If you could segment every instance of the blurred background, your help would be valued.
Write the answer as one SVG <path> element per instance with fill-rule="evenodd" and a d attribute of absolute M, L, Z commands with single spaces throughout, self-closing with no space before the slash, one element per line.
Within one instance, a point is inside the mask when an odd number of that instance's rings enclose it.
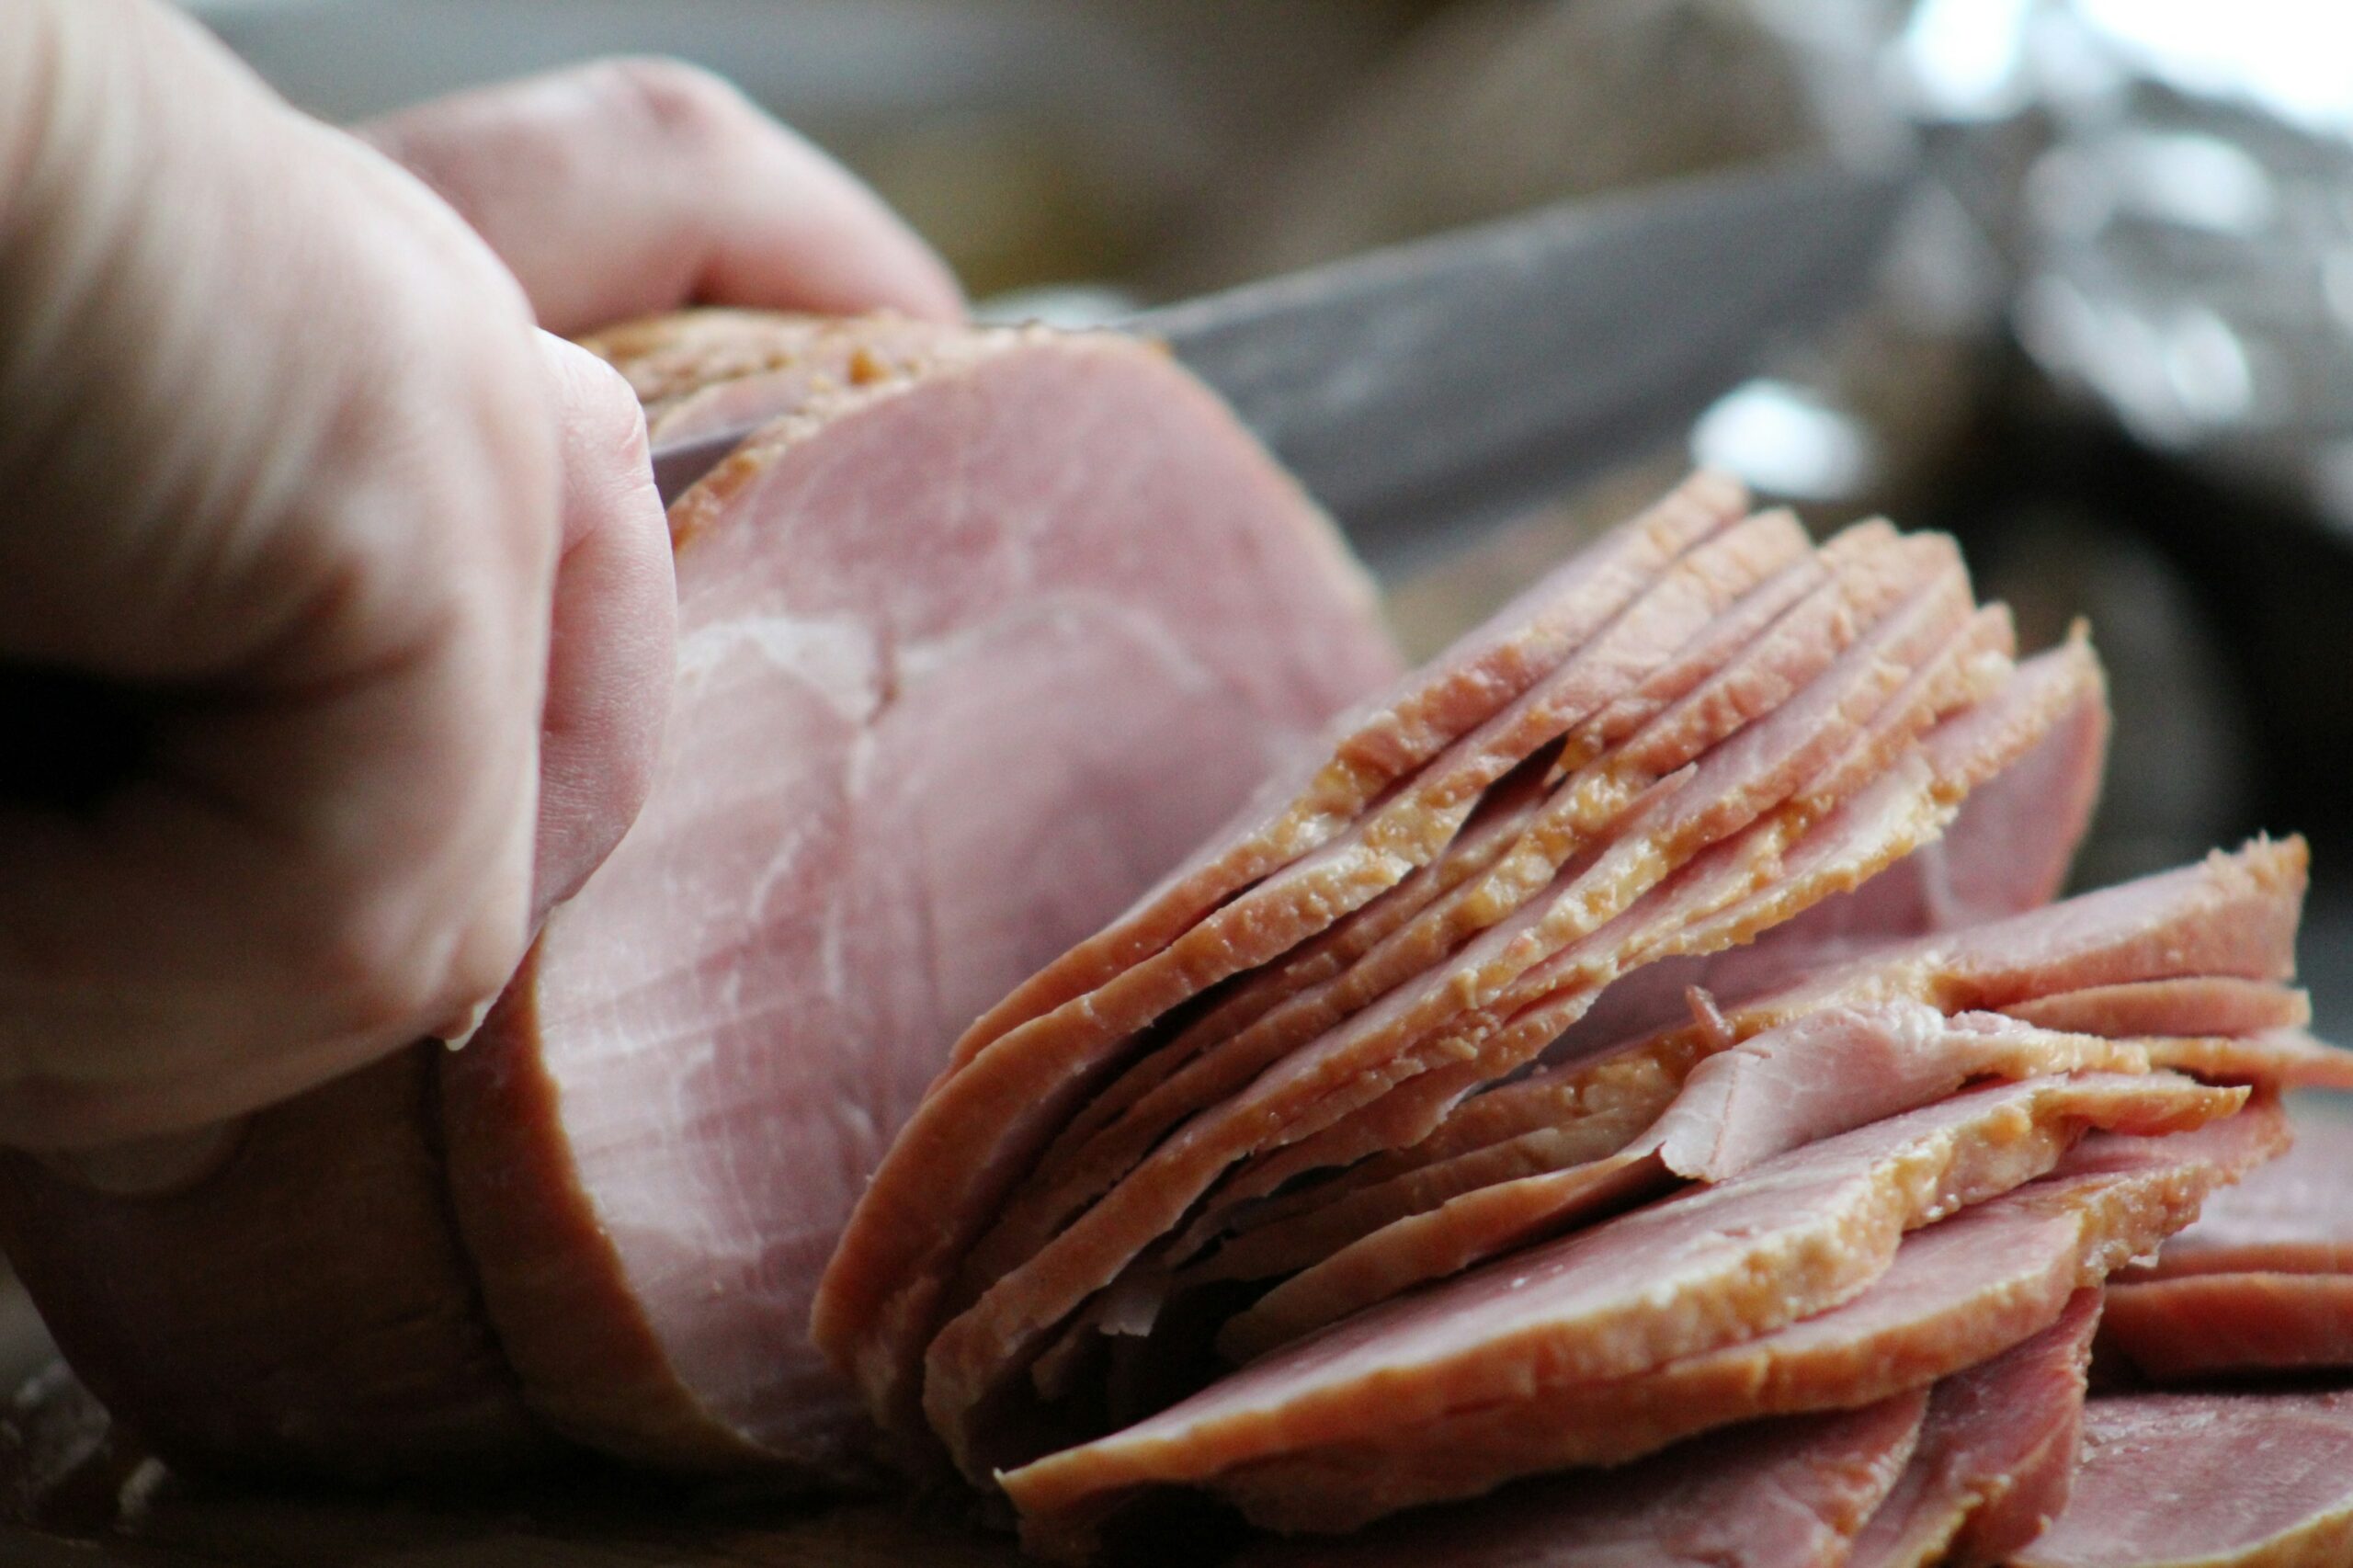
<path fill-rule="evenodd" d="M 467 84 L 618 51 L 670 52 L 716 68 L 869 178 L 946 254 L 987 311 L 1087 320 L 1555 199 L 1803 156 L 1910 151 L 1927 173 L 1869 299 L 1836 328 L 1787 343 L 1690 429 L 1547 509 L 1388 585 L 1411 649 L 1428 653 L 1582 537 L 1661 489 L 1695 457 L 1730 467 L 1823 528 L 1874 510 L 1961 535 L 1985 594 L 2009 598 L 2037 645 L 2088 615 L 2113 675 L 2118 745 L 2083 881 L 2104 881 L 2184 859 L 2260 829 L 2307 831 L 2319 869 L 2305 959 L 2324 1027 L 2353 1028 L 2353 812 L 2339 760 L 2353 752 L 2353 8 L 2342 0 L 190 0 L 191 8 L 294 101 L 327 118 L 349 120 Z"/>

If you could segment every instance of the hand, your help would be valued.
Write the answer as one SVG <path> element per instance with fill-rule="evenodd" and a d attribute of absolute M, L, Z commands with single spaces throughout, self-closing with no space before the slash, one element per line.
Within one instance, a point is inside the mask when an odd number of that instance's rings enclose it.
<path fill-rule="evenodd" d="M 180 1130 L 272 1102 L 468 1017 L 503 984 L 548 904 L 573 891 L 620 838 L 647 790 L 669 680 L 672 589 L 667 542 L 634 402 L 610 369 L 551 335 L 690 301 L 951 316 L 961 307 L 940 264 L 852 179 L 707 76 L 663 62 L 609 64 L 428 106 L 351 136 L 299 117 L 179 16 L 148 0 L 0 0 L 0 1141 L 55 1150 Z"/>

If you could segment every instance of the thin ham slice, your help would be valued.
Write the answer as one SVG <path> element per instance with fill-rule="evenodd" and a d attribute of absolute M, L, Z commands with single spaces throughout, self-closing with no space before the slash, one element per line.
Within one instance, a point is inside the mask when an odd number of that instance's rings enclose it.
<path fill-rule="evenodd" d="M 1205 1236 L 1231 1210 L 1302 1175 L 1416 1142 L 1429 1135 L 1465 1096 L 1520 1064 L 1618 981 L 1668 954 L 1699 952 L 1741 941 L 1861 881 L 1907 852 L 1948 820 L 1957 801 L 2023 743 L 2003 736 L 1994 716 L 2038 706 L 2033 677 L 2005 687 L 2013 645 L 2008 612 L 1999 606 L 1982 610 L 1916 669 L 1826 768 L 1792 799 L 1711 848 L 1612 925 L 1536 968 L 1448 1033 L 1440 1052 L 1461 1057 L 1423 1073 L 1310 1139 L 1253 1160 L 1233 1177 L 1195 1232 Z M 1927 767 L 1914 769 L 1913 738 L 1957 710 L 1949 730 L 1987 744 L 1953 746 L 1951 732 L 1931 732 L 1923 749 Z"/>
<path fill-rule="evenodd" d="M 1948 1377 L 1935 1386 L 1918 1442 L 1903 1476 L 1858 1538 L 1844 1568 L 1966 1568 L 2000 1562 L 2039 1537 L 2066 1504 L 2077 1460 L 2093 1335 L 2101 1316 L 2101 1291 L 2080 1290 L 2051 1327 L 1977 1368 Z"/>
<path fill-rule="evenodd" d="M 1620 1086 L 1654 1094 L 1657 1082 L 1678 1083 L 1690 1064 L 1750 1035 L 1841 1003 L 1910 997 L 1951 1012 L 2002 1009 L 2031 998 L 2140 981 L 2211 974 L 2270 983 L 2293 978 L 2295 936 L 2307 879 L 2308 851 L 2302 838 L 2256 840 L 2241 849 L 1991 924 L 1889 946 L 1731 1009 L 1711 1008 L 1703 1017 L 1584 1062 L 1574 1062 L 1466 1103 L 1440 1147 L 1470 1147 L 1543 1123 L 1563 1104 L 1589 1104 Z"/>
<path fill-rule="evenodd" d="M 1904 1238 L 1888 1269 L 1858 1296 L 1828 1310 L 1734 1344 L 1620 1379 L 1548 1383 L 1511 1399 L 1417 1423 L 1384 1422 L 1352 1438 L 1232 1468 L 1211 1483 L 1256 1521 L 1287 1529 L 1343 1530 L 1407 1505 L 1477 1494 L 1515 1477 L 1566 1466 L 1620 1463 L 1700 1431 L 1751 1418 L 1858 1405 L 1972 1368 L 2040 1332 L 2059 1318 L 2073 1295 L 2192 1219 L 2203 1196 L 2278 1151 L 2287 1135 L 2277 1108 L 2268 1108 L 2174 1138 L 2089 1139 L 2049 1178 L 2005 1194 Z"/>
<path fill-rule="evenodd" d="M 1706 1438 L 1607 1475 L 1580 1473 L 1532 1482 L 1477 1505 L 1444 1509 L 1395 1521 L 1349 1541 L 1273 1543 L 1245 1554 L 1236 1568 L 1818 1568 L 1841 1562 L 1906 1468 L 1923 1426 L 1924 1396 L 1915 1391 L 1851 1413 L 1763 1423 Z"/>
<path fill-rule="evenodd" d="M 1286 1005 L 1213 1049 L 1154 1092 L 1106 1143 L 1084 1195 L 1097 1196 L 1104 1174 L 1122 1173 L 1185 1116 L 1235 1093 L 1288 1053 L 1396 987 L 1446 964 L 1466 937 L 1528 903 L 1574 854 L 1597 854 L 1623 816 L 1622 807 L 1733 730 L 1786 701 L 1796 680 L 1827 663 L 1827 652 L 1852 640 L 1852 631 L 1825 631 L 1823 620 L 1835 613 L 1853 622 L 1893 610 L 1900 592 L 1957 564 L 1941 540 L 1886 541 L 1876 537 L 1844 562 L 1823 597 L 1808 599 L 1728 667 L 1620 746 L 1574 772 L 1499 864 L 1457 898 L 1431 910 L 1334 982 Z M 1412 1081 L 1316 1134 L 1246 1162 L 1195 1230 L 1212 1231 L 1224 1212 L 1302 1174 L 1420 1136 L 1396 1125 L 1441 1117 L 1446 1107 L 1490 1074 L 1476 1056 Z M 1941 708 L 1960 707 L 2005 667 L 2010 646 L 2006 615 L 1984 615 L 1915 676 L 1903 692 L 1854 742 L 1841 761 L 1852 780 L 1867 778 Z M 991 1279 L 1038 1249 L 1049 1231 L 1037 1213 L 1016 1248 L 977 1250 L 967 1274 Z M 1051 1165 L 1031 1184 L 1058 1222 L 1071 1212 L 1074 1182 L 1054 1182 Z M 1778 822 L 1751 833 L 1752 839 L 1780 830 Z M 1638 927 L 1631 922 L 1615 928 L 1616 937 Z M 1847 536 L 1823 551 L 1836 556 Z"/>
<path fill-rule="evenodd" d="M 2101 1354 L 2120 1359 L 2149 1384 L 2161 1386 L 2258 1374 L 2353 1369 L 2353 1275 L 2250 1271 L 2204 1274 L 2113 1285 L 2110 1319 L 2102 1326 Z"/>
<path fill-rule="evenodd" d="M 2086 1407 L 2080 1464 L 2066 1508 L 2046 1532 L 2012 1559 L 2021 1568 L 2315 1568 L 2353 1560 L 2353 1392 L 2300 1394 L 2154 1395 L 2093 1399 Z"/>
<path fill-rule="evenodd" d="M 1001 1480 L 1038 1532 L 1083 1540 L 1102 1510 L 1140 1485 L 1207 1483 L 1241 1467 L 1486 1407 L 1512 1408 L 1539 1392 L 1628 1378 L 1780 1328 L 1856 1297 L 1888 1269 L 1904 1231 L 2041 1176 L 2089 1126 L 2152 1134 L 2199 1127 L 2242 1104 L 2245 1091 L 2205 1087 L 2170 1074 L 2087 1075 L 1990 1086 L 1799 1150 L 1745 1174 L 1373 1309 L 1251 1366 L 1123 1432 L 1032 1461 Z"/>
<path fill-rule="evenodd" d="M 2013 1003 L 2004 1010 L 2021 1019 L 2052 1028 L 2109 1035 L 2248 1036 L 2277 1029 L 2299 1029 L 2311 1023 L 2310 998 L 2301 990 L 2272 983 L 2222 976 L 2189 976 L 2092 987 Z"/>
<path fill-rule="evenodd" d="M 2295 1142 L 2290 1152 L 2247 1182 L 2217 1198 L 2194 1226 L 2174 1240 L 2153 1269 L 2136 1270 L 2133 1278 L 2177 1278 L 2189 1275 L 2263 1271 L 2304 1274 L 2353 1274 L 2353 1203 L 2347 1199 L 2353 1182 L 2353 1115 L 2324 1102 L 2302 1102 L 2294 1118 Z"/>
<path fill-rule="evenodd" d="M 1746 947 L 1660 962 L 1613 987 L 1562 1040 L 1563 1055 L 1582 1055 L 1666 1028 L 1684 1015 L 1684 997 L 1695 987 L 1729 1005 L 1787 987 L 1813 972 L 1884 948 L 1893 939 L 1970 926 L 2038 908 L 2056 896 L 2093 813 L 2104 767 L 2109 720 L 2104 686 L 2095 663 L 2074 707 L 2042 733 L 2033 750 L 1977 790 L 1944 836 L 1923 846 L 1895 869 L 1764 934 Z M 2080 634 L 2064 645 L 2088 654 Z M 1956 881 L 1972 890 L 1967 897 L 1953 893 Z"/>
<path fill-rule="evenodd" d="M 1742 941 L 1872 875 L 1924 841 L 1978 787 L 2039 743 L 2052 722 L 2101 686 L 2098 667 L 2085 646 L 2072 643 L 2028 661 L 1998 693 L 1929 733 L 1918 769 L 1894 768 L 1811 828 L 1808 813 L 1751 828 L 1771 869 L 1758 892 L 1731 898 L 1664 889 L 1648 896 L 1654 903 L 1671 898 L 1694 904 L 1704 918 L 1659 921 L 1629 961 L 1669 968 L 1672 956 Z M 1594 1114 L 1643 1125 L 1663 1109 L 1697 1051 L 1737 1040 L 1713 1014 L 1692 1030 L 1674 1031 L 1612 1057 L 1592 1074 L 1575 1064 L 1576 1020 L 1602 984 L 1639 983 L 1650 969 L 1634 969 L 1631 981 L 1575 972 L 1574 953 L 1556 962 L 1568 975 L 1552 995 L 1523 1011 L 1505 1030 L 1506 1056 L 1552 1039 L 1549 1055 L 1567 1060 L 1519 1084 L 1460 1104 L 1413 1146 L 1371 1159 L 1343 1180 L 1362 1186 L 1530 1131 L 1562 1133 L 1568 1122 Z M 1751 850 L 1737 842 L 1721 847 L 1682 875 L 1684 882 L 1747 873 Z M 1793 846 L 1782 847 L 1791 828 L 1806 828 Z M 1611 1093 L 1590 1092 L 1590 1085 L 1607 1084 Z"/>

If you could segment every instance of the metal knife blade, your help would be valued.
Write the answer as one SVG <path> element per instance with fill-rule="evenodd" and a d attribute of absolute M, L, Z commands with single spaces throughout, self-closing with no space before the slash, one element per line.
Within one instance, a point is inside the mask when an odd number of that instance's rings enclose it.
<path fill-rule="evenodd" d="M 1159 338 L 1222 395 L 1342 525 L 1375 570 L 1391 571 L 1447 548 L 1468 531 L 1540 505 L 1595 469 L 1672 433 L 1750 371 L 1773 342 L 1820 323 L 1854 301 L 1870 274 L 1909 182 L 1904 173 L 1812 164 L 1685 181 L 1631 196 L 1574 200 L 1152 311 L 1113 324 Z M 684 442 L 654 455 L 657 482 L 666 503 L 731 451 L 750 427 Z"/>

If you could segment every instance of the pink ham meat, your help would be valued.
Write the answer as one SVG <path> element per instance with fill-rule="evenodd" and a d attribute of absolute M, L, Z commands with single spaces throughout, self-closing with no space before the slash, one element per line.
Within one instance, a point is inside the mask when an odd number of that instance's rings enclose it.
<path fill-rule="evenodd" d="M 1965 582 L 1946 541 L 1924 540 L 1950 568 L 1929 578 L 1792 699 L 1707 754 L 1674 789 L 1662 790 L 1587 867 L 1572 861 L 1540 897 L 1472 941 L 1444 966 L 1397 990 L 1192 1121 L 1028 1261 L 997 1279 L 937 1335 L 926 1356 L 923 1399 L 932 1425 L 968 1470 L 978 1466 L 968 1418 L 998 1381 L 1034 1353 L 1040 1336 L 1154 1241 L 1223 1170 L 1244 1156 L 1317 1131 L 1399 1081 L 1436 1064 L 1427 1052 L 1456 1051 L 1442 1031 L 1467 1004 L 1501 994 L 1545 957 L 1606 923 L 1665 873 L 1799 790 L 1894 693 L 1908 674 L 1971 619 Z"/>
<path fill-rule="evenodd" d="M 1935 1386 L 1917 1444 L 1904 1472 L 1859 1537 L 1845 1568 L 1963 1568 L 2001 1562 L 2039 1537 L 2066 1504 L 2077 1460 L 2093 1335 L 2100 1318 L 2101 1292 L 2088 1288 L 2078 1291 L 2051 1327 L 1976 1368 L 1949 1377 Z"/>
<path fill-rule="evenodd" d="M 2302 991 L 2275 983 L 2222 976 L 2195 976 L 2091 987 L 2014 1003 L 2004 1010 L 2015 1017 L 2048 1028 L 2108 1035 L 2250 1036 L 2275 1030 L 2301 1028 L 2311 1022 L 2310 1000 Z"/>
<path fill-rule="evenodd" d="M 2012 1559 L 2018 1568 L 2326 1568 L 2353 1559 L 2353 1392 L 2299 1394 L 2154 1395 L 2093 1399 L 2086 1408 L 2082 1457 L 2066 1508 L 2045 1533 Z"/>
<path fill-rule="evenodd" d="M 1864 1403 L 1972 1367 L 2040 1332 L 2060 1318 L 2072 1295 L 2189 1220 L 2204 1194 L 2276 1151 L 2286 1135 L 2277 1110 L 2260 1111 L 2177 1138 L 2092 1139 L 2053 1175 L 1906 1237 L 1890 1267 L 1857 1297 L 1802 1321 L 1629 1377 L 1542 1386 L 1515 1399 L 1449 1414 L 1424 1424 L 1368 1426 L 1366 1436 L 1258 1461 L 1222 1473 L 1213 1484 L 1254 1519 L 1283 1529 L 1338 1530 L 1413 1503 L 1477 1494 L 1514 1477 L 1565 1466 L 1617 1463 L 1728 1422 Z"/>
<path fill-rule="evenodd" d="M 1348 1541 L 1273 1543 L 1245 1554 L 1236 1568 L 1818 1568 L 1841 1562 L 1905 1469 L 1923 1426 L 1924 1397 L 1915 1391 L 1851 1413 L 1764 1423 L 1699 1440 L 1619 1471 L 1547 1478 L 1483 1502 L 1396 1521 Z"/>
<path fill-rule="evenodd" d="M 950 1067 L 893 1144 L 840 1240 L 815 1305 L 815 1340 L 865 1388 L 870 1410 L 906 1437 L 918 1431 L 913 1376 L 949 1270 L 997 1203 L 1099 1077 L 1130 1051 L 1132 1033 L 1215 982 L 1278 956 L 1392 886 L 1442 851 L 1486 790 L 1602 702 L 1637 683 L 1730 598 L 1795 558 L 1804 542 L 1792 528 L 1759 518 L 1737 550 L 1711 552 L 1710 568 L 1660 581 L 1677 558 L 1731 525 L 1743 497 L 1704 474 L 1569 563 L 1448 655 L 1337 726 L 1336 739 L 1293 778 L 1278 778 L 1241 819 L 1113 924 L 1031 978 L 966 1032 Z M 1636 622 L 1605 671 L 1569 657 L 1622 615 Z M 1413 777 L 1364 822 L 1357 820 L 1393 781 Z"/>
<path fill-rule="evenodd" d="M 1193 1233 L 1206 1236 L 1235 1205 L 1266 1195 L 1296 1176 L 1414 1142 L 1428 1135 L 1466 1095 L 1522 1063 L 1581 1014 L 1615 979 L 1671 953 L 1702 951 L 1745 939 L 1883 867 L 1938 829 L 1959 797 L 2000 766 L 2009 744 L 1999 718 L 2021 707 L 2034 712 L 2040 671 L 2005 687 L 2012 642 L 2007 611 L 1991 606 L 1919 665 L 1831 764 L 1794 797 L 1710 848 L 1648 893 L 1620 918 L 1536 967 L 1495 998 L 1445 1031 L 1439 1053 L 1452 1056 L 1315 1135 L 1279 1152 L 1256 1157 L 1231 1180 Z M 1912 755 L 1913 738 L 1955 709 L 1964 710 Z"/>
<path fill-rule="evenodd" d="M 775 1461 L 839 1472 L 868 1445 L 854 1399 L 805 1337 L 813 1289 L 850 1206 L 966 1019 L 1108 916 L 1180 857 L 1336 710 L 1392 670 L 1364 585 L 1326 523 L 1216 402 L 1153 348 L 1105 335 L 959 333 L 913 356 L 894 325 L 869 377 L 808 380 L 801 403 L 722 464 L 676 506 L 681 649 L 670 736 L 652 798 L 626 840 L 579 896 L 551 916 L 529 964 L 473 1042 L 444 1070 L 444 1117 L 455 1207 L 505 1348 L 535 1407 L 558 1427 L 613 1453 L 670 1466 Z"/>
<path fill-rule="evenodd" d="M 2091 1125 L 2150 1134 L 2186 1130 L 2231 1113 L 2245 1095 L 2154 1074 L 2040 1079 L 1982 1089 L 1802 1149 L 1745 1174 L 1371 1310 L 1238 1372 L 1128 1430 L 1032 1462 L 1001 1478 L 1036 1538 L 1063 1550 L 1085 1543 L 1100 1513 L 1142 1485 L 1199 1483 L 1303 1451 L 1347 1445 L 1369 1429 L 1401 1432 L 1482 1408 L 1523 1409 L 1541 1392 L 1624 1380 L 1777 1330 L 1858 1296 L 1890 1267 L 1904 1231 L 2040 1176 Z M 1329 1500 L 1343 1510 L 1387 1498 L 1341 1488 Z M 1516 1474 L 1545 1468 L 1534 1452 Z"/>
<path fill-rule="evenodd" d="M 2154 1265 L 2111 1287 L 2111 1312 L 2102 1330 L 2101 1349 L 2155 1384 L 2255 1374 L 2353 1369 L 2353 1120 L 2339 1111 L 2307 1110 L 2297 1117 L 2296 1144 L 2290 1153 L 2212 1204 L 2201 1221 L 2170 1244 Z"/>

